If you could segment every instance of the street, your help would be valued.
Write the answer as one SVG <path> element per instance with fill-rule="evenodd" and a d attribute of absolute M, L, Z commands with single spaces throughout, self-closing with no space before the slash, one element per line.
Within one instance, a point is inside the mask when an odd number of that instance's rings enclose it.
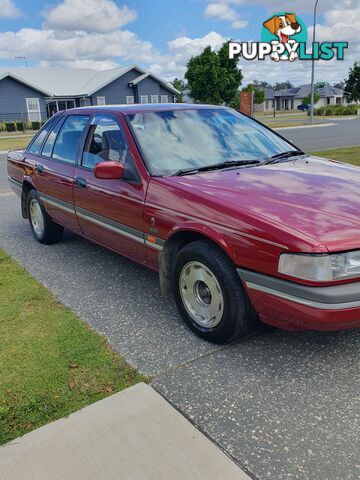
<path fill-rule="evenodd" d="M 0 156 L 0 246 L 22 264 L 25 268 L 94 329 L 104 335 L 113 347 L 131 364 L 153 379 L 151 385 L 233 458 L 254 479 L 358 480 L 360 473 L 359 453 L 360 449 L 359 423 L 360 393 L 360 330 L 326 333 L 313 332 L 293 333 L 267 328 L 236 344 L 221 347 L 206 343 L 194 336 L 183 324 L 171 298 L 160 297 L 157 275 L 122 257 L 68 232 L 61 243 L 49 246 L 39 245 L 32 236 L 28 222 L 21 218 L 20 199 L 10 191 L 7 180 L 5 156 Z M 338 127 L 318 127 L 311 129 L 286 130 L 281 133 L 307 151 L 334 146 L 359 144 L 359 120 L 339 121 Z"/>
<path fill-rule="evenodd" d="M 335 125 L 311 127 L 300 127 L 285 129 L 279 129 L 278 132 L 291 141 L 306 152 L 349 146 L 359 145 L 360 141 L 359 137 L 360 133 L 360 119 L 343 119 L 339 120 L 329 119 L 328 122 Z"/>

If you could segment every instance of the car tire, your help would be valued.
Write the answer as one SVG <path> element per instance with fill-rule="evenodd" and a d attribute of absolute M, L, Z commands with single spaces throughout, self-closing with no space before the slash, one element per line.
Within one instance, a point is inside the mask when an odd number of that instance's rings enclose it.
<path fill-rule="evenodd" d="M 224 252 L 210 241 L 200 240 L 188 244 L 180 250 L 176 259 L 173 274 L 173 290 L 177 308 L 188 327 L 200 337 L 208 341 L 218 344 L 224 344 L 232 342 L 248 334 L 255 326 L 257 322 L 257 316 L 254 310 L 233 264 Z"/>
<path fill-rule="evenodd" d="M 27 208 L 30 225 L 34 236 L 37 241 L 43 244 L 51 244 L 59 242 L 62 238 L 64 228 L 52 220 L 46 212 L 44 207 L 36 190 L 31 190 L 27 197 Z"/>

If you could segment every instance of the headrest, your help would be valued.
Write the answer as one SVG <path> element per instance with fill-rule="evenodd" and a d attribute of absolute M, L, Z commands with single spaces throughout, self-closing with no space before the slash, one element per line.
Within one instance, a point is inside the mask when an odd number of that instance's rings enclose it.
<path fill-rule="evenodd" d="M 104 150 L 108 150 L 113 149 L 111 150 L 121 151 L 126 150 L 126 146 L 121 133 L 119 130 L 108 130 L 103 132 L 102 137 L 102 149 Z"/>

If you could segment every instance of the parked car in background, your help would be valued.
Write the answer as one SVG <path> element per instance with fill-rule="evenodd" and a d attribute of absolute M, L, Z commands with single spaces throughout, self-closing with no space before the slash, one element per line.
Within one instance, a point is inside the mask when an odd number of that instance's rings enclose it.
<path fill-rule="evenodd" d="M 310 110 L 310 106 L 307 104 L 301 104 L 297 106 L 297 109 L 303 111 L 305 111 Z"/>
<path fill-rule="evenodd" d="M 178 309 L 187 325 L 202 338 L 218 343 L 230 342 L 244 335 L 254 327 L 258 318 L 266 323 L 291 330 L 311 329 L 330 330 L 360 326 L 360 168 L 307 155 L 276 133 L 258 122 L 228 108 L 185 104 L 158 104 L 78 108 L 57 114 L 38 132 L 25 151 L 9 153 L 7 162 L 9 181 L 21 198 L 22 216 L 29 219 L 33 234 L 40 243 L 50 244 L 61 240 L 64 227 L 159 272 L 162 293 L 173 293 Z"/>

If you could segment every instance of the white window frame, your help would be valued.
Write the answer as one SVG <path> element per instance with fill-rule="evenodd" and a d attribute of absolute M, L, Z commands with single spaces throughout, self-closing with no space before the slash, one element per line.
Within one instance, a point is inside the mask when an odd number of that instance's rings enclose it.
<path fill-rule="evenodd" d="M 159 95 L 151 95 L 151 103 L 159 103 Z"/>
<path fill-rule="evenodd" d="M 106 105 L 106 97 L 104 96 L 98 96 L 97 99 L 97 104 L 98 106 L 102 106 Z"/>
<path fill-rule="evenodd" d="M 126 103 L 129 104 L 134 104 L 135 102 L 134 96 L 126 96 Z"/>
<path fill-rule="evenodd" d="M 169 103 L 168 96 L 169 95 L 161 95 L 161 103 Z"/>
<path fill-rule="evenodd" d="M 41 121 L 41 117 L 40 100 L 38 97 L 32 97 L 30 98 L 25 98 L 26 102 L 28 118 L 28 121 Z M 29 107 L 30 100 L 32 102 L 36 102 L 37 107 L 36 109 L 30 108 Z"/>
<path fill-rule="evenodd" d="M 140 95 L 140 103 L 143 104 L 148 103 L 148 95 Z"/>

